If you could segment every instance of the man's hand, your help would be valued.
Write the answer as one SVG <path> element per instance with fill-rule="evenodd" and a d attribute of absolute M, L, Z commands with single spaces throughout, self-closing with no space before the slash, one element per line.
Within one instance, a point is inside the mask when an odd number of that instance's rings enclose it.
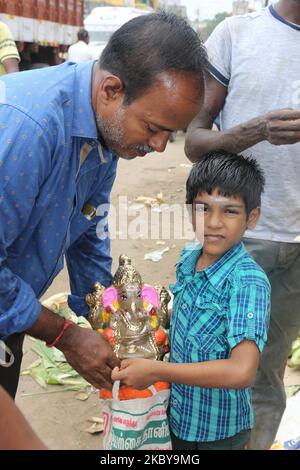
<path fill-rule="evenodd" d="M 97 388 L 101 388 L 112 389 L 111 371 L 114 367 L 119 366 L 120 362 L 116 357 L 105 336 L 93 330 L 80 327 L 74 324 L 65 330 L 62 336 L 55 346 L 64 353 L 69 364 L 82 376 L 90 383 Z M 65 320 L 45 307 L 42 307 L 38 320 L 25 333 L 44 341 L 48 344 L 52 343 L 62 330 Z"/>
<path fill-rule="evenodd" d="M 294 144 L 300 142 L 300 111 L 298 110 L 287 108 L 288 109 L 275 110 L 263 116 L 264 136 L 265 140 L 269 141 L 272 145 L 281 145 Z"/>
<path fill-rule="evenodd" d="M 151 360 L 147 359 L 126 359 L 122 361 L 120 371 L 118 367 L 112 371 L 112 381 L 120 380 L 122 383 L 140 390 L 143 390 L 147 388 L 157 381 L 158 381 L 155 371 L 158 361 Z"/>
<path fill-rule="evenodd" d="M 104 388 L 110 390 L 112 389 L 112 381 L 111 377 L 112 369 L 119 365 L 119 361 L 115 355 L 105 336 L 95 331 L 74 325 L 66 331 L 56 347 L 63 352 L 69 364 L 83 377 L 90 383 L 97 388 Z"/>
<path fill-rule="evenodd" d="M 204 103 L 198 114 L 190 124 L 187 133 L 185 147 L 185 152 L 188 158 L 193 162 L 200 160 L 206 153 L 219 149 L 234 153 L 240 153 L 249 148 L 263 141 L 268 141 L 274 145 L 281 145 L 294 144 L 300 142 L 300 110 L 290 109 L 286 109 L 274 110 L 266 114 L 255 117 L 248 121 L 239 124 L 229 129 L 224 129 L 220 132 L 216 132 L 212 130 L 213 122 L 225 105 L 228 89 L 213 77 L 209 75 L 206 82 L 206 89 Z"/>

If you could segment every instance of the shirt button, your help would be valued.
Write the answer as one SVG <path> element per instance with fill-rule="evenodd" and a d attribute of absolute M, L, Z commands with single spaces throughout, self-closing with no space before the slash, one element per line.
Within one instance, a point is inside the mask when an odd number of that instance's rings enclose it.
<path fill-rule="evenodd" d="M 178 401 L 175 399 L 172 400 L 172 405 L 175 406 L 177 406 L 178 405 Z"/>
<path fill-rule="evenodd" d="M 249 312 L 247 316 L 249 319 L 252 319 L 254 316 L 255 315 L 251 312 Z"/>
<path fill-rule="evenodd" d="M 182 307 L 183 310 L 186 310 L 187 308 L 187 304 L 183 304 Z"/>

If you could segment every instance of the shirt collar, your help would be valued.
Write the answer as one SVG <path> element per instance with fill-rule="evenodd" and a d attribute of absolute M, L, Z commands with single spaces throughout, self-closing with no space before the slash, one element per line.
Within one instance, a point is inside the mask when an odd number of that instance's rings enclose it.
<path fill-rule="evenodd" d="M 186 276 L 192 276 L 194 275 L 195 267 L 196 262 L 200 255 L 201 251 L 201 244 L 198 242 L 194 242 L 190 243 L 185 246 L 183 251 L 177 264 L 178 267 L 182 273 Z"/>
<path fill-rule="evenodd" d="M 75 65 L 74 100 L 73 118 L 72 127 L 72 136 L 94 139 L 98 137 L 95 117 L 92 105 L 92 73 L 94 61 L 89 62 L 79 63 Z"/>
<path fill-rule="evenodd" d="M 239 241 L 239 243 L 235 245 L 218 260 L 206 269 L 204 271 L 209 281 L 217 290 L 221 290 L 227 278 L 234 268 L 239 260 L 245 256 L 248 253 L 245 248 L 243 243 Z"/>
<path fill-rule="evenodd" d="M 272 5 L 270 5 L 269 8 L 269 10 L 272 16 L 276 19 L 289 26 L 293 29 L 300 31 L 300 25 L 293 23 L 280 16 Z"/>
<path fill-rule="evenodd" d="M 227 278 L 237 263 L 247 252 L 242 242 L 237 243 L 217 261 L 203 271 L 199 271 L 199 273 L 204 273 L 207 278 L 214 288 L 221 290 Z M 191 276 L 192 278 L 195 274 L 195 266 L 202 250 L 200 243 L 199 242 L 191 244 L 185 248 L 184 252 L 178 264 L 182 273 L 186 276 Z"/>

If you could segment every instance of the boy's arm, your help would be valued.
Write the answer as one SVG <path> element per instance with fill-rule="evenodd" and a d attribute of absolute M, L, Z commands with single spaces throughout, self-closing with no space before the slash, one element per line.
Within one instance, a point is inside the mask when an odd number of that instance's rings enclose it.
<path fill-rule="evenodd" d="M 255 376 L 259 360 L 259 350 L 254 341 L 244 340 L 233 349 L 230 359 L 219 360 L 215 360 L 199 363 L 170 363 L 158 361 L 152 361 L 144 359 L 124 360 L 121 365 L 121 370 L 114 369 L 112 375 L 112 380 L 119 380 L 127 385 L 132 386 L 138 389 L 144 389 L 156 382 L 163 381 L 207 388 L 217 388 L 240 389 L 250 387 Z"/>

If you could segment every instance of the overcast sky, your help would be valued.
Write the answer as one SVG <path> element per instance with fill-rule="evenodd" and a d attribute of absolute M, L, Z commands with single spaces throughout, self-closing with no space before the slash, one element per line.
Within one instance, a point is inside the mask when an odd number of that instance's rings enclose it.
<path fill-rule="evenodd" d="M 213 18 L 217 12 L 227 11 L 230 12 L 232 11 L 232 0 L 181 0 L 181 4 L 187 6 L 187 11 L 189 18 L 194 19 L 197 15 L 196 10 L 199 9 L 199 18 L 200 20 L 204 19 Z M 258 0 L 250 0 L 250 5 L 257 8 L 263 1 Z"/>
<path fill-rule="evenodd" d="M 210 18 L 214 17 L 217 12 L 224 11 L 231 11 L 232 4 L 232 0 L 181 0 L 181 4 L 186 6 L 188 15 L 193 20 L 196 16 L 196 10 L 199 9 L 199 18 L 201 19 Z"/>

